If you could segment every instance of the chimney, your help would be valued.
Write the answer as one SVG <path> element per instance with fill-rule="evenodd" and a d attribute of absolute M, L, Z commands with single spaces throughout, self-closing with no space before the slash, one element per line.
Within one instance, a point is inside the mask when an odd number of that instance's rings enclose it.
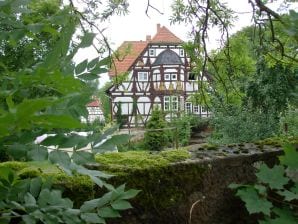
<path fill-rule="evenodd" d="M 157 24 L 157 33 L 160 31 L 161 27 L 161 25 L 159 24 Z"/>
<path fill-rule="evenodd" d="M 146 41 L 151 41 L 151 35 L 146 35 Z"/>

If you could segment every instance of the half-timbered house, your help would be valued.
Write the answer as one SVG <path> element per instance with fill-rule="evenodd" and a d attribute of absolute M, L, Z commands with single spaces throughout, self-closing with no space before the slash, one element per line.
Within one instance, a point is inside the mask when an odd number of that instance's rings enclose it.
<path fill-rule="evenodd" d="M 150 116 L 152 109 L 157 106 L 161 109 L 166 112 L 166 118 L 170 119 L 177 116 L 183 112 L 195 114 L 199 116 L 208 116 L 208 111 L 199 105 L 195 105 L 190 99 L 193 94 L 198 91 L 198 82 L 190 72 L 190 59 L 186 54 L 182 46 L 183 41 L 164 26 L 157 25 L 157 32 L 155 36 L 147 36 L 145 41 L 126 41 L 119 47 L 115 58 L 114 65 L 109 72 L 110 77 L 116 80 L 114 85 L 107 90 L 111 100 L 112 115 L 114 119 L 120 107 L 121 115 L 125 121 L 125 126 L 132 127 L 144 125 Z M 127 79 L 123 80 L 122 75 L 125 75 Z"/>

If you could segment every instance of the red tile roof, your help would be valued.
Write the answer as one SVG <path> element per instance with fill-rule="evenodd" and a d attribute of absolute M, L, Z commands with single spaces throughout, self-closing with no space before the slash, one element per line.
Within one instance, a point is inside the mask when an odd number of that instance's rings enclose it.
<path fill-rule="evenodd" d="M 152 38 L 151 43 L 183 43 L 183 41 L 175 35 L 167 28 L 164 26 L 160 28 L 158 28 L 157 34 Z"/>
<path fill-rule="evenodd" d="M 120 74 L 125 72 L 129 70 L 129 69 L 133 64 L 137 58 L 147 46 L 149 42 L 145 41 L 126 41 L 122 43 L 122 45 L 117 49 L 116 54 L 118 56 L 114 56 L 114 63 L 116 64 L 113 64 L 111 70 L 110 68 L 109 75 L 111 76 L 115 76 L 116 74 Z"/>
<path fill-rule="evenodd" d="M 99 107 L 100 105 L 100 103 L 98 99 L 95 100 L 91 102 L 86 105 L 88 107 Z"/>
<path fill-rule="evenodd" d="M 114 56 L 114 64 L 110 70 L 109 73 L 110 76 L 114 76 L 128 71 L 132 65 L 136 62 L 136 60 L 141 53 L 142 53 L 149 43 L 162 43 L 175 44 L 182 43 L 183 41 L 171 32 L 168 28 L 164 27 L 165 26 L 161 27 L 159 26 L 161 25 L 157 24 L 157 33 L 151 40 L 149 36 L 146 37 L 147 41 L 127 41 L 123 42 L 121 46 L 119 47 Z"/>

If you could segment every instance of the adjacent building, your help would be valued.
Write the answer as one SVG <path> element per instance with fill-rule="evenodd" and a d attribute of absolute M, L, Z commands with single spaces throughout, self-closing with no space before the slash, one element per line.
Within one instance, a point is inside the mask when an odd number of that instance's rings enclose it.
<path fill-rule="evenodd" d="M 154 37 L 147 36 L 145 41 L 125 41 L 118 49 L 114 57 L 114 64 L 109 72 L 109 76 L 114 79 L 114 84 L 107 92 L 111 100 L 112 119 L 116 119 L 120 112 L 124 122 L 124 126 L 129 127 L 144 126 L 150 115 L 153 108 L 158 107 L 165 112 L 168 120 L 184 112 L 194 114 L 205 117 L 208 116 L 208 111 L 199 105 L 193 103 L 191 96 L 199 90 L 198 80 L 198 76 L 191 73 L 191 63 L 190 59 L 186 54 L 182 46 L 183 41 L 164 26 L 157 25 L 157 31 Z"/>

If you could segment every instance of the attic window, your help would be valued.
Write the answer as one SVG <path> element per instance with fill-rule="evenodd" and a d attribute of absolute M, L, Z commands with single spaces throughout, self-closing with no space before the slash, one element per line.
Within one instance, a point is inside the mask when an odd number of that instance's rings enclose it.
<path fill-rule="evenodd" d="M 149 56 L 152 56 L 150 57 L 155 56 L 156 56 L 156 52 L 155 49 L 149 49 Z"/>
<path fill-rule="evenodd" d="M 138 72 L 138 81 L 148 81 L 148 72 Z"/>

